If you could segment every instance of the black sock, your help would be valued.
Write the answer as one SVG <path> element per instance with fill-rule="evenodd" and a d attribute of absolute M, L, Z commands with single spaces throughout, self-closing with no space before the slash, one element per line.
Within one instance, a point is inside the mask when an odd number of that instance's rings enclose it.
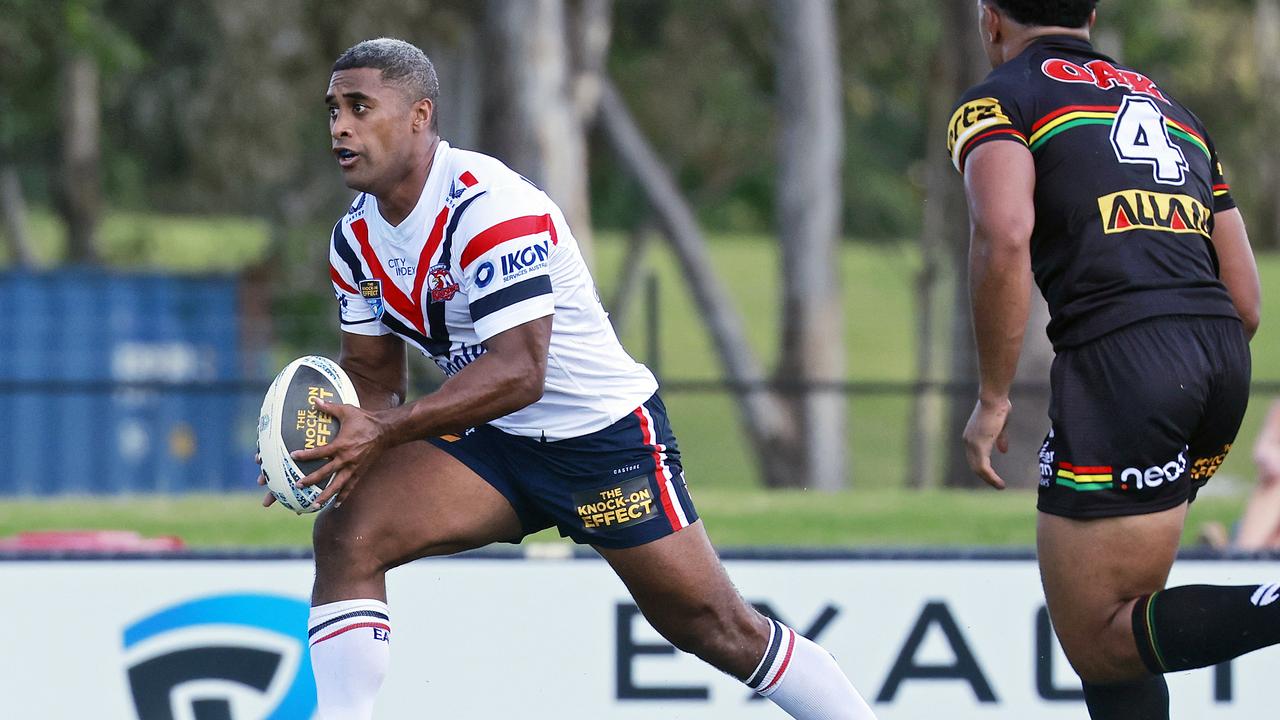
<path fill-rule="evenodd" d="M 1162 675 L 1157 675 L 1136 681 L 1120 684 L 1096 685 L 1084 682 L 1083 687 L 1087 707 L 1092 720 L 1169 720 L 1169 697 L 1167 685 Z"/>
<path fill-rule="evenodd" d="M 1141 656 L 1148 669 L 1157 674 L 1211 666 L 1280 642 L 1280 585 L 1268 584 L 1236 587 L 1195 585 L 1171 588 L 1138 599 L 1132 614 L 1134 636 Z"/>

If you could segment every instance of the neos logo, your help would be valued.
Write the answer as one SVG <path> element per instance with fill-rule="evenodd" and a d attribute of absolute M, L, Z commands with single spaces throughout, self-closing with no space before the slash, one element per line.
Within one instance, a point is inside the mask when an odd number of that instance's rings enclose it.
<path fill-rule="evenodd" d="M 1176 482 L 1186 470 L 1187 463 L 1184 449 L 1175 459 L 1160 466 L 1153 466 L 1145 469 L 1133 468 L 1126 468 L 1121 474 L 1122 488 L 1131 484 L 1138 489 L 1158 487 L 1166 482 L 1171 483 Z"/>
<path fill-rule="evenodd" d="M 1280 598 L 1280 584 L 1266 584 L 1258 587 L 1251 597 L 1252 604 L 1258 607 L 1264 607 L 1270 605 Z"/>
<path fill-rule="evenodd" d="M 272 720 L 307 720 L 316 710 L 316 693 L 306 642 L 308 603 L 293 598 L 256 594 L 228 594 L 197 599 L 168 607 L 142 619 L 125 629 L 123 640 L 128 680 L 139 720 L 241 720 L 250 718 Z"/>

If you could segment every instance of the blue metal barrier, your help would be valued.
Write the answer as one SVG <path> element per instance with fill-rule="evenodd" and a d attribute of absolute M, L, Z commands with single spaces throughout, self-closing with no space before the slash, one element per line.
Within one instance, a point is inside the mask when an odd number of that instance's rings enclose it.
<path fill-rule="evenodd" d="M 240 328 L 237 279 L 226 277 L 179 277 L 82 269 L 60 269 L 56 272 L 2 272 L 0 279 L 0 455 L 6 459 L 6 471 L 0 474 L 0 495 L 99 494 L 103 493 L 213 491 L 242 486 L 246 453 L 243 438 L 233 437 L 236 428 L 252 422 L 256 407 L 247 408 L 244 394 L 226 386 L 240 377 Z"/>

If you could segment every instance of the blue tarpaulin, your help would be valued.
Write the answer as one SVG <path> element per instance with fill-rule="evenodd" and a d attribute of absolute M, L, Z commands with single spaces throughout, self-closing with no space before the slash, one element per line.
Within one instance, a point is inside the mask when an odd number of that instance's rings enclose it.
<path fill-rule="evenodd" d="M 252 426 L 257 407 L 238 381 L 242 365 L 238 281 L 230 277 L 182 277 L 153 274 L 130 274 L 90 269 L 60 269 L 56 272 L 0 272 L 0 456 L 6 460 L 0 479 L 0 495 L 27 495 L 210 491 L 246 489 L 246 453 L 252 451 Z"/>

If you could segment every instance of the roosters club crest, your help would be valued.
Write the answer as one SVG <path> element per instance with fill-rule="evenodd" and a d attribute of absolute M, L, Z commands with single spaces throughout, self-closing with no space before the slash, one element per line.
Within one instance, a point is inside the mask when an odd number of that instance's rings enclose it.
<path fill-rule="evenodd" d="M 430 267 L 428 272 L 427 285 L 429 292 L 430 302 L 445 302 L 451 300 L 459 290 L 459 284 L 453 279 L 449 267 L 443 263 Z"/>

